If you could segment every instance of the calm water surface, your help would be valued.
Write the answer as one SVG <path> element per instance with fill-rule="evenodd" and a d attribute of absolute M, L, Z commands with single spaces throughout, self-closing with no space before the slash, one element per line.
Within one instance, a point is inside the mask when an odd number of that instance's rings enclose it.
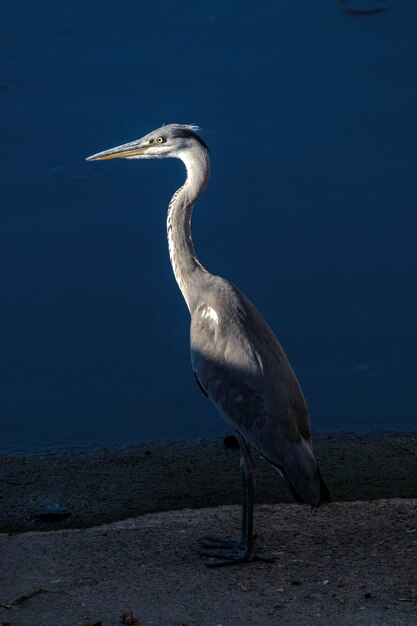
<path fill-rule="evenodd" d="M 281 340 L 300 379 L 316 430 L 414 429 L 416 425 L 417 201 L 417 92 L 416 3 L 411 0 L 394 1 L 386 12 L 360 15 L 343 11 L 343 3 L 324 1 L 240 3 L 214 1 L 98 2 L 25 2 L 3 5 L 0 29 L 0 119 L 2 138 L 0 229 L 0 350 L 0 452 L 35 451 L 93 443 L 122 443 L 146 439 L 193 438 L 224 433 L 225 423 L 195 386 L 188 354 L 188 312 L 172 276 L 166 246 L 165 213 L 171 194 L 184 180 L 183 165 L 176 161 L 85 163 L 85 156 L 141 136 L 164 122 L 199 123 L 212 152 L 212 183 L 196 208 L 193 227 L 196 248 L 205 267 L 237 283 L 260 309 Z"/>

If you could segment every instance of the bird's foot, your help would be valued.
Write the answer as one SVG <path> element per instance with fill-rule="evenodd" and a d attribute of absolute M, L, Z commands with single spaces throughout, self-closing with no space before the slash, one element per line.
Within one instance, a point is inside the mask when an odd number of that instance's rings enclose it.
<path fill-rule="evenodd" d="M 199 543 L 203 550 L 199 550 L 197 554 L 217 560 L 211 560 L 205 563 L 207 567 L 219 567 L 237 564 L 244 562 L 258 561 L 271 562 L 275 560 L 273 556 L 261 556 L 250 550 L 242 539 L 228 539 L 212 536 L 205 536 L 199 539 Z"/>
<path fill-rule="evenodd" d="M 198 543 L 202 548 L 213 549 L 242 549 L 244 545 L 244 541 L 242 538 L 238 539 L 225 538 L 221 537 L 208 535 L 204 535 L 204 536 L 198 539 Z"/>

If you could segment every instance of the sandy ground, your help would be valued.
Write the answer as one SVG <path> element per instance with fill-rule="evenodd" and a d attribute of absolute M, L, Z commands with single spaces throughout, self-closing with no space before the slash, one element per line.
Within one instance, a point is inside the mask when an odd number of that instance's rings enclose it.
<path fill-rule="evenodd" d="M 227 534 L 239 525 L 239 507 L 226 507 L 153 514 L 88 529 L 0 536 L 2 567 L 0 623 L 21 626 L 90 625 L 113 626 L 120 623 L 120 614 L 130 610 L 139 625 L 231 626 L 251 624 L 319 625 L 412 625 L 417 623 L 417 500 L 394 499 L 371 502 L 331 503 L 313 514 L 308 507 L 293 504 L 261 505 L 256 512 L 257 542 L 260 552 L 276 555 L 275 563 L 258 562 L 225 568 L 211 569 L 204 566 L 204 558 L 196 554 L 196 540 L 206 532 Z M 20 598 L 41 590 L 25 600 Z"/>
<path fill-rule="evenodd" d="M 138 625 L 179 626 L 230 626 L 251 624 L 350 625 L 417 625 L 417 435 L 393 433 L 376 435 L 329 435 L 316 437 L 316 453 L 335 501 L 312 514 L 309 507 L 292 504 L 279 478 L 267 464 L 259 463 L 258 498 L 255 520 L 258 551 L 276 556 L 274 563 L 257 562 L 219 569 L 206 568 L 204 558 L 197 554 L 197 539 L 206 533 L 228 536 L 238 533 L 240 509 L 232 503 L 240 502 L 238 451 L 226 449 L 221 441 L 150 446 L 138 445 L 125 449 L 97 450 L 32 457 L 0 457 L 0 626 L 80 626 L 120 624 L 120 614 L 131 609 Z M 28 519 L 38 508 L 57 503 L 72 514 L 61 522 L 38 522 Z"/>

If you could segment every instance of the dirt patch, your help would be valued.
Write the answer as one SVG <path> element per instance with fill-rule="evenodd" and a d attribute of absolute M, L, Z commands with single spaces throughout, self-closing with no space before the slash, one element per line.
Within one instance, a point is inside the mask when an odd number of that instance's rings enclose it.
<path fill-rule="evenodd" d="M 257 562 L 213 570 L 205 567 L 203 558 L 196 553 L 197 538 L 207 532 L 228 535 L 239 530 L 239 507 L 226 507 L 153 514 L 89 529 L 0 535 L 2 560 L 0 604 L 9 606 L 0 608 L 0 621 L 15 626 L 83 626 L 99 623 L 103 626 L 117 626 L 122 612 L 131 611 L 141 626 L 234 626 L 238 624 L 331 626 L 376 625 L 411 625 L 417 623 L 417 500 L 395 500 L 371 502 L 331 503 L 313 514 L 307 506 L 291 504 L 265 505 L 257 507 L 255 518 L 258 548 L 262 552 L 276 555 L 275 563 Z M 25 595 L 27 600 L 15 603 Z"/>

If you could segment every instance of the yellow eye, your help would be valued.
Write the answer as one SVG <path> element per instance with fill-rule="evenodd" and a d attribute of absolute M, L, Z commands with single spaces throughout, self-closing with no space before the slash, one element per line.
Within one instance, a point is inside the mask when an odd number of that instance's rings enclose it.
<path fill-rule="evenodd" d="M 155 143 L 162 144 L 164 142 L 164 138 L 162 136 L 158 136 L 160 137 L 157 137 L 155 141 L 157 142 Z"/>

